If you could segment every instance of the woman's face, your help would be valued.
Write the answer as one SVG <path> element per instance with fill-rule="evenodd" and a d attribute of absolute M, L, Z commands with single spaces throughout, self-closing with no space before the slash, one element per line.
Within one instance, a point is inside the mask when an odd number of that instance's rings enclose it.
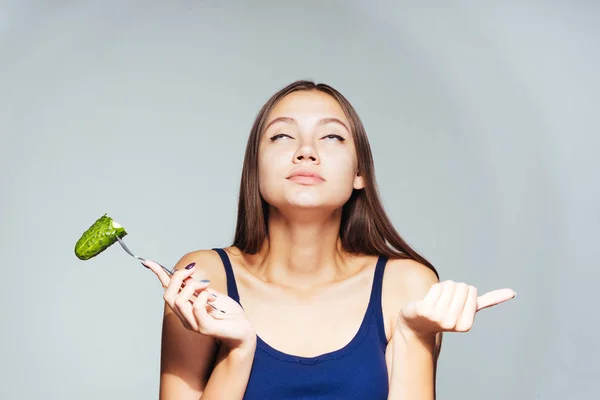
<path fill-rule="evenodd" d="M 344 205 L 351 195 L 353 189 L 361 189 L 365 186 L 362 177 L 358 176 L 356 151 L 349 123 L 341 107 L 333 97 L 318 91 L 298 91 L 290 94 L 283 98 L 272 111 L 267 120 L 265 132 L 261 138 L 259 152 L 259 172 L 260 192 L 266 202 L 278 209 L 289 209 L 290 207 L 335 209 Z"/>

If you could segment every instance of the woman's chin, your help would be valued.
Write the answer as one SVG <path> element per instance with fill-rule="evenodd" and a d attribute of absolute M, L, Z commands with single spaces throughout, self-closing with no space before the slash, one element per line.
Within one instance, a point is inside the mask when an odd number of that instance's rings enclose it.
<path fill-rule="evenodd" d="M 319 214 L 323 213 L 328 214 L 343 206 L 343 202 L 339 202 L 331 201 L 331 199 L 327 199 L 328 201 L 314 197 L 306 196 L 298 196 L 293 198 L 289 198 L 282 204 L 276 205 L 274 206 L 282 211 L 282 212 L 287 213 L 310 214 Z"/>
<path fill-rule="evenodd" d="M 315 193 L 304 192 L 300 192 L 293 195 L 294 196 L 289 196 L 286 200 L 286 205 L 291 208 L 308 209 L 315 208 L 315 209 L 327 207 L 327 202 L 322 199 L 319 195 Z"/>
<path fill-rule="evenodd" d="M 328 214 L 338 209 L 342 208 L 345 203 L 348 199 L 341 196 L 324 196 L 322 192 L 308 191 L 297 191 L 293 193 L 287 193 L 283 196 L 277 198 L 265 196 L 265 201 L 272 207 L 285 214 L 297 212 L 304 214 L 313 212 L 317 214 L 323 213 Z"/>

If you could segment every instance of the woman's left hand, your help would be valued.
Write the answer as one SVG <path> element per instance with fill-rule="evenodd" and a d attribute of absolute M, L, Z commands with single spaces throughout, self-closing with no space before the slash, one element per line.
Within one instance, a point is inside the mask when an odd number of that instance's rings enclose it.
<path fill-rule="evenodd" d="M 490 291 L 478 297 L 476 287 L 467 284 L 450 281 L 446 281 L 439 283 L 434 283 L 423 300 L 408 303 L 400 312 L 396 326 L 396 330 L 402 335 L 413 334 L 419 336 L 429 337 L 439 332 L 467 332 L 472 328 L 476 313 L 480 310 L 500 304 L 514 298 L 516 294 L 512 289 L 501 289 Z"/>

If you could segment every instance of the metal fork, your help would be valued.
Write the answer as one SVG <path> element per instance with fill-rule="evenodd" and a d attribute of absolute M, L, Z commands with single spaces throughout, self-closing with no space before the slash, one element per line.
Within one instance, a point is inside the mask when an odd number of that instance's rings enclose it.
<path fill-rule="evenodd" d="M 123 240 L 119 237 L 117 237 L 117 239 L 122 248 L 131 256 L 143 262 L 145 262 L 149 260 L 144 258 L 136 255 L 127 247 Z M 174 272 L 159 263 L 155 261 L 152 262 L 154 262 L 160 266 L 169 276 L 170 277 L 172 276 Z M 226 312 L 218 308 L 209 302 L 207 302 L 208 305 L 214 309 L 222 313 Z"/>

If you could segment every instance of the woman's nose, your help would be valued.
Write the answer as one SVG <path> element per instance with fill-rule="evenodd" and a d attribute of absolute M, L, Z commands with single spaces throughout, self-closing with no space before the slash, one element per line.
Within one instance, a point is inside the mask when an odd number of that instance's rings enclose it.
<path fill-rule="evenodd" d="M 297 163 L 305 161 L 308 161 L 319 164 L 320 160 L 318 154 L 314 146 L 307 144 L 303 144 L 297 151 L 294 156 L 294 162 Z"/>

